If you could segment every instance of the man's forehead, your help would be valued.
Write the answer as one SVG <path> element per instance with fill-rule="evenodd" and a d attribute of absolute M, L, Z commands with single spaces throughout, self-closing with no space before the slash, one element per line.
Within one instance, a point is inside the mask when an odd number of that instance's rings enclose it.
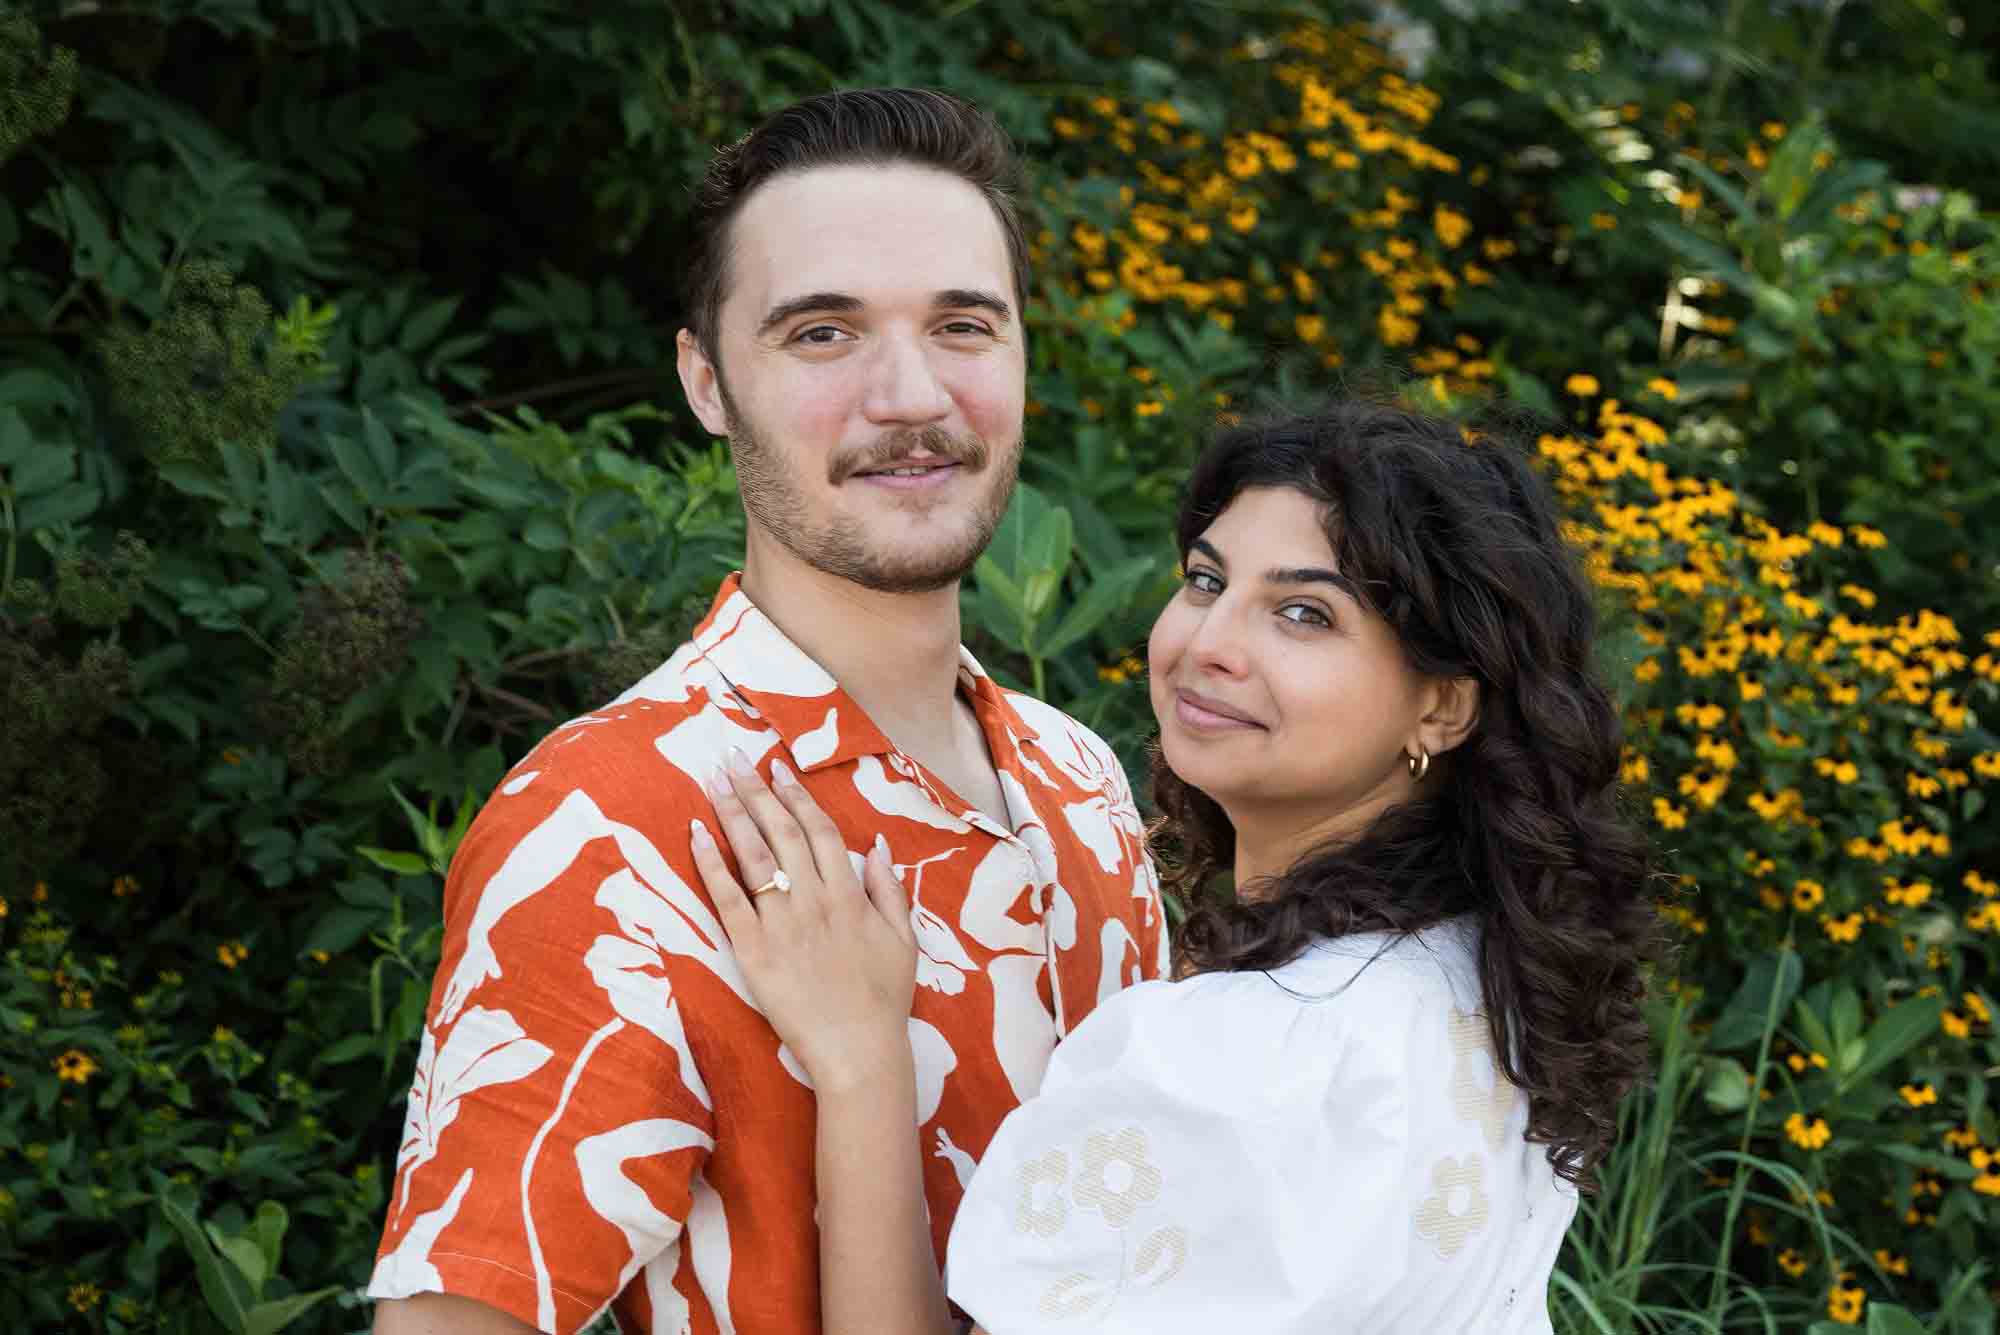
<path fill-rule="evenodd" d="M 730 306 L 742 302 L 753 318 L 769 305 L 806 292 L 844 292 L 866 301 L 921 299 L 949 290 L 989 290 L 1012 298 L 1012 266 L 999 220 L 983 195 L 969 183 L 942 171 L 904 164 L 826 167 L 785 174 L 763 185 L 747 200 L 733 227 Z"/>

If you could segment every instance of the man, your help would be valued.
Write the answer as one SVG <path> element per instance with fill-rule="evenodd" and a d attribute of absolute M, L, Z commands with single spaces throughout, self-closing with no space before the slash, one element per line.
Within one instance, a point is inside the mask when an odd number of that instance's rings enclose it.
<path fill-rule="evenodd" d="M 731 440 L 749 526 L 745 559 L 688 645 L 613 704 L 557 729 L 515 768 L 477 819 L 450 871 L 444 941 L 372 1294 L 378 1335 L 578 1330 L 609 1306 L 629 1331 L 794 1335 L 818 1330 L 812 1095 L 800 1069 L 753 1006 L 691 857 L 690 819 L 717 826 L 702 783 L 738 752 L 767 776 L 784 763 L 834 818 L 858 860 L 880 834 L 909 890 L 924 959 L 911 1023 L 928 1202 L 940 1257 L 965 1180 L 1003 1116 L 1036 1088 L 1053 1045 L 1106 994 L 1162 970 L 1165 927 L 1126 779 L 1106 744 L 1054 709 L 998 688 L 959 644 L 958 583 L 990 538 L 1009 500 L 1020 456 L 1025 380 L 1026 251 L 1007 190 L 1015 164 L 1004 136 L 983 112 L 934 91 L 879 90 L 822 95 L 787 109 L 715 159 L 701 192 L 679 375 L 703 425 Z"/>

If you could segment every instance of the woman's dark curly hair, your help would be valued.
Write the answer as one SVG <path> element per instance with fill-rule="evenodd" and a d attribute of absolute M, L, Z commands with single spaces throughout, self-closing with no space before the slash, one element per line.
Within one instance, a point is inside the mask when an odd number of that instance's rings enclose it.
<path fill-rule="evenodd" d="M 1431 766 L 1414 799 L 1386 810 L 1358 835 L 1314 849 L 1252 896 L 1222 900 L 1202 892 L 1234 863 L 1234 830 L 1219 804 L 1178 778 L 1155 752 L 1153 788 L 1175 856 L 1165 862 L 1165 882 L 1193 907 L 1179 942 L 1181 973 L 1274 968 L 1297 957 L 1316 939 L 1366 931 L 1409 933 L 1462 914 L 1479 922 L 1481 989 L 1501 1072 L 1530 1099 L 1528 1130 L 1561 1176 L 1587 1189 L 1615 1137 L 1618 1101 L 1646 1069 L 1649 1041 L 1641 1007 L 1648 963 L 1660 957 L 1665 940 L 1652 900 L 1649 844 L 1617 808 L 1622 731 L 1611 699 L 1593 671 L 1595 612 L 1592 587 L 1562 532 L 1559 509 L 1541 477 L 1503 437 L 1383 404 L 1345 400 L 1322 410 L 1223 428 L 1193 470 L 1175 530 L 1182 556 L 1243 489 L 1286 487 L 1317 501 L 1338 565 L 1394 631 L 1415 672 L 1477 681 L 1479 718 L 1461 744 Z"/>

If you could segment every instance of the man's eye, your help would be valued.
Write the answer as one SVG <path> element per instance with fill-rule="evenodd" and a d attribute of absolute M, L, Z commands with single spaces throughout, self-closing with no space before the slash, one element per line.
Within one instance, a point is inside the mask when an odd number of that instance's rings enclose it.
<path fill-rule="evenodd" d="M 808 328 L 795 335 L 796 341 L 820 344 L 832 343 L 844 336 L 844 332 L 835 327 L 822 325 Z"/>
<path fill-rule="evenodd" d="M 982 335 L 989 332 L 986 326 L 976 321 L 953 321 L 943 327 L 943 332 L 958 335 Z"/>

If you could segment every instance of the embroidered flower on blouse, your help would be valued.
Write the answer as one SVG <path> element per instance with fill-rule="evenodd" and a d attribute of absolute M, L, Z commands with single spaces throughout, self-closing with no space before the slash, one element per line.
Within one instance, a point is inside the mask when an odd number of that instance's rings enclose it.
<path fill-rule="evenodd" d="M 1122 1228 L 1139 1206 L 1157 1200 L 1163 1179 L 1159 1169 L 1149 1162 L 1147 1141 L 1140 1128 L 1132 1125 L 1114 1133 L 1092 1133 L 1085 1142 L 1083 1174 L 1072 1191 L 1078 1207 L 1097 1210 L 1115 1228 Z"/>
<path fill-rule="evenodd" d="M 1068 1203 L 1063 1193 L 1069 1174 L 1068 1156 L 1060 1149 L 1052 1149 L 1046 1153 L 1023 1163 L 1018 1173 L 1018 1192 L 1015 1216 L 1016 1231 L 1048 1238 L 1056 1235 L 1068 1221 Z"/>
<path fill-rule="evenodd" d="M 1483 1188 L 1484 1160 L 1474 1153 L 1460 1160 L 1447 1156 L 1437 1161 L 1433 1169 L 1433 1193 L 1418 1209 L 1415 1222 L 1418 1233 L 1432 1240 L 1440 1256 L 1448 1259 L 1457 1253 L 1467 1240 L 1488 1223 L 1489 1203 Z"/>

